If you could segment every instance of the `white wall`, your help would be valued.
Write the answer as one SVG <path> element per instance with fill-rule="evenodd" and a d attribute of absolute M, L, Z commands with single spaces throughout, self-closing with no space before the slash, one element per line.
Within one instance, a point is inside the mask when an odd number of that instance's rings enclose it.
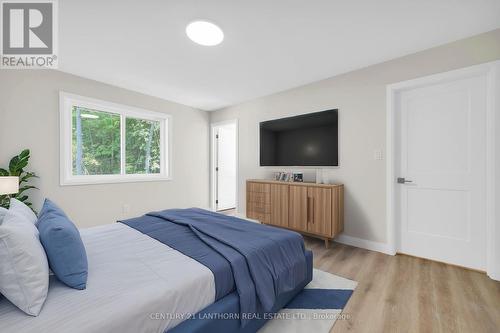
<path fill-rule="evenodd" d="M 57 202 L 80 228 L 113 222 L 120 218 L 136 216 L 149 211 L 177 207 L 188 207 L 195 206 L 207 208 L 209 204 L 209 117 L 207 112 L 195 110 L 189 107 L 57 71 L 47 70 L 0 70 L 0 167 L 5 167 L 12 156 L 27 148 L 31 149 L 32 155 L 29 169 L 36 172 L 41 178 L 35 182 L 41 191 L 32 191 L 30 197 L 38 210 L 41 206 L 43 198 L 48 197 Z M 59 94 L 60 90 L 85 96 L 165 113 L 172 115 L 173 127 L 173 177 L 172 181 L 73 186 L 59 186 Z M 130 212 L 123 213 L 123 205 L 129 205 Z"/>
<path fill-rule="evenodd" d="M 386 243 L 386 203 L 385 160 L 374 160 L 374 151 L 381 149 L 385 154 L 386 127 L 386 84 L 402 81 L 494 60 L 500 59 L 500 29 L 491 32 L 348 73 L 335 77 L 217 111 L 211 114 L 211 122 L 217 122 L 229 119 L 239 119 L 239 212 L 245 212 L 245 180 L 252 178 L 270 178 L 272 172 L 280 168 L 267 168 L 258 166 L 258 125 L 260 121 L 335 108 L 339 108 L 339 143 L 340 167 L 327 169 L 324 173 L 329 180 L 345 183 L 345 235 L 382 243 Z"/>

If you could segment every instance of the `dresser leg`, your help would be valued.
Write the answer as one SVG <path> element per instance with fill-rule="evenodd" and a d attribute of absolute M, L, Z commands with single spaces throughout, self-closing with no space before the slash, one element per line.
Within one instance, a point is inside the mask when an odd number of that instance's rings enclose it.
<path fill-rule="evenodd" d="M 328 249 L 330 245 L 330 240 L 327 238 L 324 239 L 325 244 L 325 248 L 327 248 Z"/>

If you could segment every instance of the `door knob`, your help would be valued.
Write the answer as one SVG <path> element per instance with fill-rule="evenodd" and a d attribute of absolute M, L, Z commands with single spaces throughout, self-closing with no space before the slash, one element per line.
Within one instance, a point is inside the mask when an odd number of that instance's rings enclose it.
<path fill-rule="evenodd" d="M 410 183 L 413 181 L 411 180 L 407 180 L 403 177 L 398 177 L 397 179 L 397 183 L 401 184 Z"/>

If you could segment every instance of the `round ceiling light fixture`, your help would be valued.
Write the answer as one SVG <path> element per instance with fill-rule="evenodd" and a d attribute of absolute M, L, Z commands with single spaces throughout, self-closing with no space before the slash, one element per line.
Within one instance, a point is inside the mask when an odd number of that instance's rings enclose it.
<path fill-rule="evenodd" d="M 186 33 L 189 38 L 194 42 L 201 45 L 206 46 L 214 46 L 219 44 L 223 41 L 224 37 L 224 33 L 218 26 L 213 23 L 206 21 L 201 20 L 197 20 L 188 24 L 186 28 Z"/>

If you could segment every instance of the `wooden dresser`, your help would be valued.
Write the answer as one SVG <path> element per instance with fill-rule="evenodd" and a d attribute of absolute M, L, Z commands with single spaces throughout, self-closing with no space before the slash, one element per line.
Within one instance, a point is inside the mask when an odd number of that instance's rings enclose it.
<path fill-rule="evenodd" d="M 317 237 L 325 240 L 325 246 L 328 247 L 330 240 L 343 231 L 343 225 L 344 215 L 343 211 L 344 193 L 344 187 L 341 183 L 332 185 L 309 183 L 298 183 L 263 180 L 247 180 L 246 189 L 246 214 L 248 218 L 256 219 L 262 223 L 293 230 L 309 236 Z"/>

